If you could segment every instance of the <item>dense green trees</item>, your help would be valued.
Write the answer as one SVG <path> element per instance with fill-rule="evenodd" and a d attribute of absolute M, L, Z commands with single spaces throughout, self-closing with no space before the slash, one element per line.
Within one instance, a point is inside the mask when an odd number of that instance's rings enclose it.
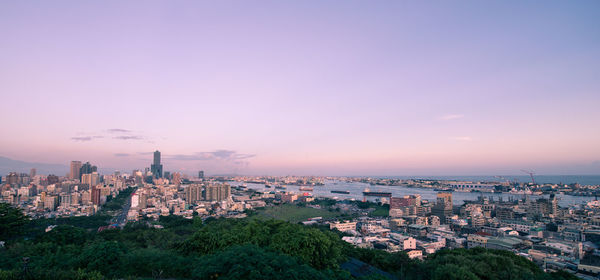
<path fill-rule="evenodd" d="M 255 245 L 247 245 L 239 246 L 235 245 L 213 255 L 209 255 L 201 259 L 196 265 L 193 274 L 194 279 L 281 279 L 305 279 L 309 280 L 328 279 L 347 279 L 351 276 L 346 272 L 328 270 L 320 271 L 290 256 L 269 251 L 261 248 Z"/>
<path fill-rule="evenodd" d="M 288 255 L 295 256 L 314 267 L 318 269 L 329 268 L 336 268 L 343 259 L 342 250 L 344 245 L 337 235 L 331 232 L 325 232 L 317 229 L 275 220 L 263 221 L 248 219 L 241 220 L 227 219 L 220 219 L 209 223 L 196 232 L 191 238 L 179 247 L 182 252 L 194 255 L 215 253 L 233 245 L 252 244 L 262 247 L 267 247 Z"/>
<path fill-rule="evenodd" d="M 348 246 L 346 246 L 344 255 L 355 258 L 361 261 L 372 265 L 384 271 L 390 272 L 403 279 L 408 275 L 414 274 L 418 275 L 421 268 L 421 263 L 415 260 L 411 260 L 406 253 L 402 252 L 390 253 L 381 250 L 365 249 Z"/>
<path fill-rule="evenodd" d="M 123 279 L 136 277 L 166 279 L 347 279 L 352 277 L 349 272 L 339 269 L 359 259 L 369 272 L 356 275 L 359 279 L 385 279 L 389 275 L 402 279 L 541 279 L 555 280 L 572 278 L 568 273 L 545 274 L 533 263 L 508 251 L 477 249 L 442 250 L 423 261 L 411 260 L 404 252 L 388 253 L 384 251 L 356 248 L 341 241 L 339 235 L 322 227 L 312 227 L 275 220 L 262 221 L 251 217 L 244 219 L 208 219 L 203 222 L 200 218 L 186 219 L 179 217 L 161 217 L 158 222 L 163 228 L 157 228 L 147 221 L 127 224 L 123 229 L 110 229 L 98 232 L 96 228 L 89 228 L 90 224 L 98 223 L 97 217 L 82 217 L 74 219 L 37 220 L 30 222 L 17 210 L 7 205 L 2 210 L 4 224 L 13 225 L 17 228 L 3 228 L 2 234 L 11 240 L 4 248 L 0 248 L 0 279 Z M 59 226 L 45 232 L 47 224 L 60 221 Z"/>
<path fill-rule="evenodd" d="M 17 270 L 13 270 L 9 271 L 5 270 L 0 270 L 0 280 L 53 280 L 57 279 L 66 280 L 101 280 L 105 278 L 98 272 L 87 272 L 83 270 L 43 270 L 34 268 L 27 271 Z"/>
<path fill-rule="evenodd" d="M 500 250 L 492 250 L 480 248 L 466 249 L 441 250 L 430 256 L 427 259 L 423 264 L 424 270 L 423 269 L 422 279 L 487 279 L 491 280 L 516 279 L 578 279 L 570 274 L 546 274 L 537 266 L 532 262 L 523 257 L 516 255 L 512 252 Z"/>
<path fill-rule="evenodd" d="M 13 238 L 20 235 L 24 231 L 24 226 L 28 223 L 27 218 L 22 212 L 21 209 L 15 208 L 6 203 L 0 203 L 0 241 L 5 241 Z"/>
<path fill-rule="evenodd" d="M 79 257 L 79 262 L 78 267 L 93 271 L 99 271 L 104 275 L 110 277 L 115 277 L 121 275 L 119 273 L 123 266 L 122 262 L 126 252 L 125 247 L 120 243 L 113 241 L 105 241 L 103 242 L 93 243 L 83 249 L 81 254 Z"/>
<path fill-rule="evenodd" d="M 76 245 L 83 245 L 88 238 L 88 232 L 81 228 L 68 225 L 59 225 L 47 233 L 39 236 L 38 239 L 42 242 L 48 242 L 53 243 L 59 245 L 67 245 L 71 244 Z"/>

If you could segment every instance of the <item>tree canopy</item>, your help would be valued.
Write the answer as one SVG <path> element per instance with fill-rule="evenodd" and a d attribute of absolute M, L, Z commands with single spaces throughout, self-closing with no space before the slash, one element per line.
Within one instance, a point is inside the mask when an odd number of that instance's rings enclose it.
<path fill-rule="evenodd" d="M 305 279 L 309 280 L 328 279 L 347 279 L 350 275 L 338 271 L 337 273 L 330 270 L 320 271 L 308 265 L 289 255 L 281 254 L 261 248 L 255 245 L 250 245 L 235 245 L 215 254 L 206 256 L 196 263 L 193 275 L 194 279 L 252 279 Z"/>
<path fill-rule="evenodd" d="M 28 222 L 28 218 L 24 215 L 21 209 L 13 207 L 9 204 L 5 203 L 0 203 L 0 241 L 5 241 L 11 239 L 20 235 L 24 230 L 25 226 Z"/>
<path fill-rule="evenodd" d="M 385 279 L 393 276 L 399 279 L 546 279 L 550 280 L 575 279 L 571 274 L 563 272 L 546 274 L 532 262 L 509 251 L 487 250 L 483 248 L 443 250 L 429 256 L 424 261 L 412 260 L 403 252 L 391 253 L 380 250 L 356 248 L 342 241 L 339 235 L 325 227 L 313 227 L 276 220 L 261 220 L 251 217 L 243 219 L 208 219 L 204 222 L 198 217 L 189 220 L 174 216 L 162 217 L 156 222 L 144 221 L 128 224 L 123 228 L 110 229 L 99 231 L 90 225 L 99 224 L 101 220 L 96 216 L 59 219 L 42 219 L 29 222 L 20 210 L 5 204 L 0 204 L 2 238 L 12 239 L 4 248 L 0 248 L 0 279 L 124 279 L 147 278 L 164 279 L 168 278 L 185 279 L 353 279 Z M 371 272 L 357 275 L 345 270 L 352 263 L 360 263 L 360 269 Z M 46 232 L 46 225 L 59 225 Z"/>

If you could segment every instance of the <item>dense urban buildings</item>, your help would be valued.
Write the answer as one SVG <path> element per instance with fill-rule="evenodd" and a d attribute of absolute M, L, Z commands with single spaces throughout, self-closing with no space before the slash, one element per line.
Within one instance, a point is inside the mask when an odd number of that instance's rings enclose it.
<path fill-rule="evenodd" d="M 156 151 L 151 169 L 145 171 L 135 170 L 130 174 L 99 174 L 96 167 L 87 162 L 79 167 L 80 162 L 72 161 L 67 176 L 43 175 L 11 172 L 2 177 L 1 200 L 24 209 L 30 217 L 56 217 L 93 215 L 102 209 L 103 205 L 126 189 L 135 189 L 128 199 L 130 205 L 124 208 L 116 223 L 121 226 L 128 222 L 159 219 L 163 216 L 175 215 L 187 218 L 200 217 L 222 217 L 237 218 L 246 216 L 246 210 L 280 207 L 287 204 L 328 211 L 322 213 L 339 213 L 327 218 L 315 216 L 304 220 L 303 224 L 322 224 L 347 234 L 341 239 L 355 246 L 397 252 L 403 251 L 411 258 L 419 259 L 432 254 L 443 248 L 470 248 L 479 247 L 511 251 L 532 260 L 547 271 L 566 269 L 578 275 L 600 270 L 594 261 L 600 239 L 600 202 L 593 200 L 575 205 L 559 205 L 559 197 L 566 193 L 600 192 L 600 186 L 592 186 L 549 184 L 507 184 L 503 182 L 461 182 L 438 180 L 402 180 L 382 178 L 320 177 L 209 177 L 199 176 L 193 178 L 179 172 L 161 177 L 160 152 Z M 404 193 L 413 190 L 414 194 L 395 196 L 393 188 L 402 188 Z M 494 188 L 473 188 L 464 186 L 490 186 Z M 381 191 L 379 186 L 384 186 L 392 191 Z M 458 204 L 455 195 L 462 197 Z M 497 194 L 509 196 L 507 200 Z M 473 199 L 464 199 L 467 194 Z"/>

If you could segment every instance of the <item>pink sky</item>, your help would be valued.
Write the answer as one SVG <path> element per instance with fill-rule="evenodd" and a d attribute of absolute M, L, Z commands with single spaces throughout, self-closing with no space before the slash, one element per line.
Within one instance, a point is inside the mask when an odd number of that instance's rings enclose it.
<path fill-rule="evenodd" d="M 208 173 L 354 175 L 437 175 L 518 174 L 520 169 L 534 169 L 540 174 L 600 174 L 600 31 L 600 3 L 596 1 L 569 2 L 551 1 L 541 3 L 517 1 L 490 3 L 466 1 L 460 6 L 443 1 L 429 4 L 351 1 L 240 2 L 199 3 L 195 2 L 113 1 L 94 3 L 77 1 L 0 2 L 0 84 L 2 132 L 0 139 L 0 155 L 20 160 L 67 164 L 72 160 L 90 161 L 101 166 L 126 170 L 147 167 L 150 163 L 149 151 L 162 150 L 167 171 L 204 169 Z"/>

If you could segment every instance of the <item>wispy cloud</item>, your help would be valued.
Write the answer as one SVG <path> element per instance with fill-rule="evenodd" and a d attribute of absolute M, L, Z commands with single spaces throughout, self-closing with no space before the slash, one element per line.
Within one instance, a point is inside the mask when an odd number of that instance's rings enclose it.
<path fill-rule="evenodd" d="M 438 119 L 442 120 L 447 121 L 451 120 L 460 119 L 464 117 L 464 115 L 460 114 L 450 114 L 442 116 Z"/>
<path fill-rule="evenodd" d="M 257 156 L 253 154 L 242 154 L 232 150 L 227 150 L 221 149 L 223 150 L 218 150 L 210 152 L 199 152 L 191 154 L 182 154 L 166 155 L 165 157 L 170 159 L 177 160 L 187 161 L 204 160 L 210 160 L 233 161 L 238 161 L 251 158 Z"/>
<path fill-rule="evenodd" d="M 145 139 L 141 136 L 133 135 L 120 135 L 122 136 L 117 136 L 113 137 L 113 139 L 124 140 L 141 140 Z"/>
<path fill-rule="evenodd" d="M 95 135 L 89 135 L 93 133 L 77 132 L 78 136 L 73 137 L 72 136 L 70 140 L 83 142 L 87 141 L 91 141 L 95 139 L 108 138 L 119 140 L 149 140 L 148 138 L 137 134 L 133 134 L 133 131 L 131 130 L 119 128 L 112 128 L 110 129 L 104 130 L 99 133 Z"/>
<path fill-rule="evenodd" d="M 451 137 L 452 140 L 461 141 L 472 141 L 473 139 L 471 137 L 467 136 L 462 136 L 458 137 Z"/>
<path fill-rule="evenodd" d="M 108 129 L 107 132 L 110 133 L 131 133 L 132 131 L 130 130 L 118 128 L 111 128 L 113 129 Z"/>
<path fill-rule="evenodd" d="M 130 156 L 129 154 L 125 153 L 115 153 L 114 156 L 119 157 L 126 157 Z"/>
<path fill-rule="evenodd" d="M 81 142 L 91 141 L 93 138 L 90 136 L 84 136 L 82 137 L 71 137 L 71 140 Z"/>

